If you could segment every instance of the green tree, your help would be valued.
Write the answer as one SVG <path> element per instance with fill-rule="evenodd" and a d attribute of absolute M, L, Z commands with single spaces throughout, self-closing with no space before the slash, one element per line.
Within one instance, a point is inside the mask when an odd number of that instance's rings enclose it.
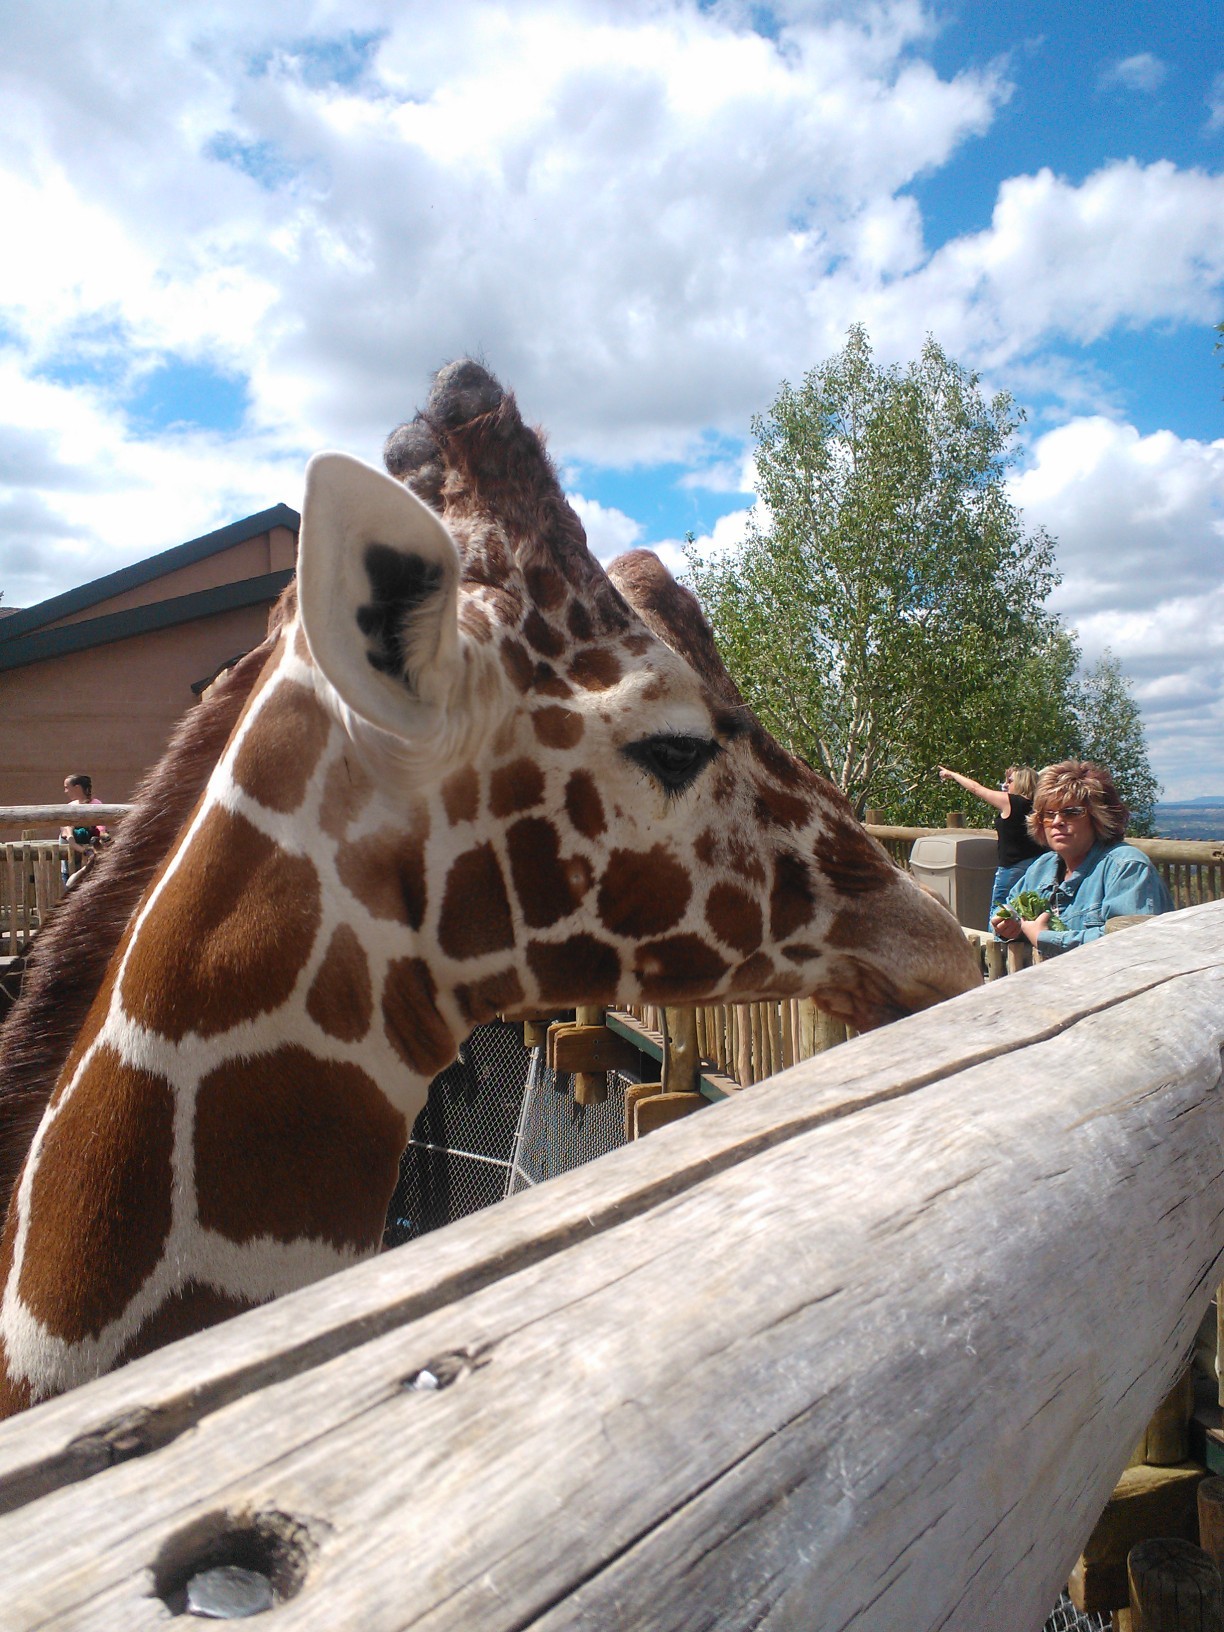
<path fill-rule="evenodd" d="M 877 805 L 895 820 L 938 820 L 960 792 L 938 782 L 934 766 L 943 761 L 986 777 L 1014 761 L 1044 762 L 1064 752 L 1076 739 L 1067 686 L 1077 657 L 1073 642 L 1044 604 L 1057 579 L 1049 535 L 1027 531 L 1004 486 L 1020 415 L 1009 395 L 983 396 L 976 376 L 952 361 L 932 338 L 907 368 L 876 366 L 864 328 L 854 326 L 841 353 L 810 371 L 797 390 L 785 382 L 768 413 L 753 420 L 758 490 L 767 516 L 729 556 L 704 560 L 690 549 L 689 574 L 744 695 L 777 737 L 839 784 L 859 810 Z"/>
<path fill-rule="evenodd" d="M 1154 833 L 1155 805 L 1163 791 L 1149 764 L 1144 725 L 1129 682 L 1117 659 L 1107 647 L 1098 661 L 1084 672 L 1076 687 L 1076 709 L 1080 750 L 1084 758 L 1100 763 L 1111 772 L 1120 793 L 1132 813 L 1128 831 L 1135 836 L 1150 836 Z"/>

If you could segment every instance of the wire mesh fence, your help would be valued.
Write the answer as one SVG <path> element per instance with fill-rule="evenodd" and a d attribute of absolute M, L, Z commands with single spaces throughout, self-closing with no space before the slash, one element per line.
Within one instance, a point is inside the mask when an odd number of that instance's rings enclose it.
<path fill-rule="evenodd" d="M 1043 1632 L 1110 1632 L 1112 1622 L 1109 1614 L 1086 1613 L 1077 1609 L 1064 1592 L 1044 1624 Z"/>
<path fill-rule="evenodd" d="M 458 1060 L 431 1083 L 427 1104 L 415 1122 L 388 1213 L 384 1244 L 393 1247 L 579 1166 L 624 1143 L 624 1076 L 610 1074 L 608 1099 L 600 1105 L 575 1104 L 568 1075 L 554 1073 L 543 1064 L 542 1051 L 525 1051 L 519 1026 L 495 1023 L 477 1028 L 461 1048 Z"/>

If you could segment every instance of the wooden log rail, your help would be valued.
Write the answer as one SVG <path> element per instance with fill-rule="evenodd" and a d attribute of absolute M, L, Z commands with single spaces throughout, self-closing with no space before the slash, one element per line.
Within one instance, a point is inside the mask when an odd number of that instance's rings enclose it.
<path fill-rule="evenodd" d="M 282 1594 L 269 1628 L 513 1632 L 692 1632 L 1030 1631 L 1041 1624 L 1154 1409 L 1177 1377 L 1219 1275 L 1224 1235 L 1224 904 L 1164 917 L 850 1043 L 568 1176 L 137 1363 L 0 1427 L 0 1575 L 5 1632 L 135 1632 L 161 1625 L 193 1570 L 219 1562 L 264 1562 Z"/>
<path fill-rule="evenodd" d="M 18 829 L 55 829 L 74 824 L 81 818 L 83 807 L 90 813 L 90 825 L 101 823 L 108 826 L 120 822 L 133 807 L 129 804 L 104 804 L 83 806 L 62 801 L 56 804 L 38 805 L 0 805 L 0 836 Z"/>

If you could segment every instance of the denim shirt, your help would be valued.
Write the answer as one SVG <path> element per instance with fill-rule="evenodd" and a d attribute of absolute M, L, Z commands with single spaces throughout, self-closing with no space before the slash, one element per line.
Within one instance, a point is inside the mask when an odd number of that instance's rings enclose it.
<path fill-rule="evenodd" d="M 1010 904 L 1021 891 L 1035 890 L 1050 898 L 1052 914 L 1060 917 L 1067 927 L 1064 931 L 1045 929 L 1038 933 L 1037 948 L 1046 957 L 1103 936 L 1107 919 L 1134 914 L 1156 915 L 1172 910 L 1172 900 L 1162 879 L 1145 853 L 1125 843 L 1104 844 L 1096 842 L 1075 873 L 1059 882 L 1060 857 L 1050 850 L 1031 863 L 1008 897 Z"/>

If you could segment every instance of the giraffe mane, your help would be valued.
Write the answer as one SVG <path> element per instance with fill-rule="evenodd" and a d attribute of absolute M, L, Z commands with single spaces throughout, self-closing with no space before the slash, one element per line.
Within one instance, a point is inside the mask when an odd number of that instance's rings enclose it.
<path fill-rule="evenodd" d="M 296 586 L 290 583 L 270 615 L 268 637 L 216 681 L 202 701 L 181 719 L 161 760 L 143 777 L 130 810 L 110 848 L 98 858 L 78 887 L 65 896 L 39 934 L 24 975 L 22 991 L 0 1031 L 0 1217 L 5 1210 L 60 1070 L 92 1004 L 128 921 L 203 790 L 295 604 Z"/>
<path fill-rule="evenodd" d="M 477 362 L 465 359 L 448 364 L 435 374 L 425 407 L 389 435 L 384 447 L 385 468 L 445 519 L 462 554 L 465 584 L 507 585 L 516 565 L 521 572 L 549 565 L 590 596 L 595 622 L 607 629 L 622 629 L 628 621 L 625 602 L 589 550 L 582 522 L 567 500 L 541 431 L 524 423 L 513 392 L 507 390 Z"/>

